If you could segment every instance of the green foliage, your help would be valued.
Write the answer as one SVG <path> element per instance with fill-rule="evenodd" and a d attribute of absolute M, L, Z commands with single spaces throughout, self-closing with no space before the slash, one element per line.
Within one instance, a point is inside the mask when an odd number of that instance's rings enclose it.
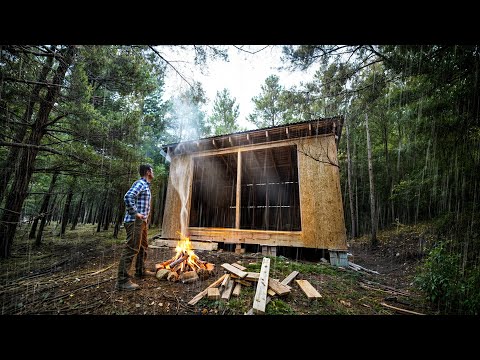
<path fill-rule="evenodd" d="M 426 294 L 428 298 L 442 313 L 471 314 L 479 315 L 480 311 L 480 269 L 478 261 L 480 257 L 480 234 L 477 229 L 478 224 L 480 220 L 479 216 L 471 212 L 449 213 L 437 219 L 435 228 L 437 241 L 429 253 L 426 261 L 416 279 L 416 283 Z"/>
<path fill-rule="evenodd" d="M 294 312 L 291 306 L 287 303 L 281 299 L 276 298 L 278 299 L 273 299 L 268 305 L 266 308 L 266 314 L 269 315 L 289 315 L 294 314 Z"/>
<path fill-rule="evenodd" d="M 426 293 L 429 300 L 438 307 L 442 313 L 449 313 L 479 315 L 480 310 L 480 291 L 478 285 L 480 282 L 480 267 L 477 266 L 462 272 L 463 264 L 463 259 L 461 253 L 451 252 L 449 242 L 439 242 L 435 248 L 431 250 L 421 272 L 416 279 L 418 286 Z"/>
<path fill-rule="evenodd" d="M 239 115 L 239 106 L 236 102 L 236 98 L 232 98 L 228 89 L 223 89 L 220 93 L 218 90 L 214 101 L 213 112 L 209 119 L 209 122 L 215 135 L 220 135 L 233 133 L 239 131 L 240 129 L 236 122 L 237 122 Z"/>
<path fill-rule="evenodd" d="M 274 75 L 270 75 L 265 81 L 265 84 L 261 86 L 262 93 L 252 99 L 255 105 L 255 109 L 253 113 L 249 115 L 248 120 L 254 124 L 259 128 L 270 127 L 280 125 L 286 123 L 283 114 L 285 111 L 283 104 L 282 106 L 281 98 L 284 88 L 280 85 L 278 76 Z"/>

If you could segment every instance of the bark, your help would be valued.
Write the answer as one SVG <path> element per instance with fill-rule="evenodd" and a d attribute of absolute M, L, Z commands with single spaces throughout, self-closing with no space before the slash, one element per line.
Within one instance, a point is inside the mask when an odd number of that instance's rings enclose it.
<path fill-rule="evenodd" d="M 75 230 L 75 228 L 78 223 L 78 219 L 79 219 L 83 203 L 83 200 L 84 194 L 82 191 L 81 196 L 81 197 L 74 216 L 72 220 L 72 225 L 71 230 Z"/>
<path fill-rule="evenodd" d="M 65 233 L 66 228 L 69 218 L 71 203 L 73 196 L 73 185 L 69 190 L 67 196 L 62 216 L 62 221 L 60 235 L 62 238 Z"/>
<path fill-rule="evenodd" d="M 47 219 L 47 212 L 49 205 L 51 194 L 54 188 L 58 175 L 58 173 L 54 173 L 52 177 L 52 178 L 48 192 L 45 196 L 42 205 L 40 212 L 41 217 L 40 218 L 41 220 L 39 229 L 37 235 L 35 236 L 35 232 L 31 238 L 36 238 L 35 245 L 39 246 L 41 243 L 43 232 Z M 53 210 L 53 205 L 52 208 Z"/>
<path fill-rule="evenodd" d="M 35 161 L 39 151 L 36 147 L 21 148 L 16 164 L 11 188 L 5 203 L 5 209 L 0 220 L 0 258 L 8 258 L 11 254 L 11 250 L 17 226 L 20 220 L 20 213 L 27 195 L 29 185 L 35 166 Z M 48 122 L 49 116 L 53 108 L 59 93 L 59 87 L 53 86 L 48 89 L 45 96 L 41 101 L 36 120 L 32 127 L 32 131 L 27 138 L 27 143 L 36 146 L 40 145 L 41 141 L 47 130 L 45 126 Z M 75 50 L 75 46 L 68 46 L 63 61 L 60 61 L 53 78 L 52 82 L 56 84 L 62 84 L 67 70 L 73 61 Z"/>
<path fill-rule="evenodd" d="M 28 125 L 31 121 L 35 104 L 38 102 L 40 90 L 45 86 L 37 84 L 33 89 L 28 101 L 24 115 L 23 114 L 22 124 L 19 124 L 14 137 L 18 143 L 22 143 L 25 137 L 28 127 Z M 0 171 L 0 203 L 2 202 L 4 197 L 7 186 L 10 180 L 11 175 L 13 172 L 12 166 L 17 163 L 17 160 L 21 149 L 17 147 L 11 147 L 4 165 Z M 43 66 L 38 78 L 38 82 L 44 82 L 52 67 L 53 57 L 52 58 L 48 58 Z"/>
<path fill-rule="evenodd" d="M 38 216 L 35 219 L 32 225 L 31 232 L 30 230 L 29 238 L 32 239 L 36 237 L 36 231 L 39 220 L 43 220 L 47 215 L 48 206 L 50 201 L 51 195 L 53 191 L 55 183 L 57 179 L 58 175 L 58 173 L 54 173 L 52 177 L 50 185 L 48 191 L 44 196 Z"/>
<path fill-rule="evenodd" d="M 350 143 L 349 126 L 346 116 L 345 118 L 346 135 L 347 157 L 347 170 L 348 190 L 351 225 L 351 233 L 352 239 L 356 237 L 355 217 L 354 214 L 353 196 L 352 187 L 352 166 L 350 152 Z"/>
<path fill-rule="evenodd" d="M 368 113 L 366 116 L 366 132 L 367 142 L 368 164 L 369 179 L 370 191 L 370 196 L 371 218 L 371 243 L 372 247 L 377 246 L 378 241 L 376 235 L 376 216 L 375 201 L 374 178 L 372 155 L 370 136 L 368 124 Z"/>

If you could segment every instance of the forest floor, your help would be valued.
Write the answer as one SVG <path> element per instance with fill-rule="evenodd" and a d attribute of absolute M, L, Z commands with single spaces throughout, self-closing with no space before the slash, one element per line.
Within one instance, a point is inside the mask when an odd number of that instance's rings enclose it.
<path fill-rule="evenodd" d="M 231 297 L 229 301 L 203 299 L 194 305 L 187 304 L 191 299 L 224 273 L 221 264 L 238 262 L 247 267 L 247 271 L 259 271 L 264 256 L 260 253 L 237 254 L 226 250 L 206 251 L 195 250 L 200 259 L 215 264 L 213 275 L 209 279 L 187 284 L 180 282 L 171 282 L 151 277 L 136 281 L 140 286 L 139 290 L 131 292 L 115 291 L 115 286 L 118 262 L 125 239 L 125 232 L 122 227 L 119 239 L 113 239 L 111 230 L 96 233 L 96 226 L 84 225 L 73 231 L 68 231 L 63 238 L 53 235 L 59 229 L 50 227 L 46 229 L 44 243 L 36 248 L 33 240 L 27 240 L 29 228 L 21 228 L 15 241 L 11 258 L 0 261 L 0 298 L 2 315 L 66 314 L 120 315 L 243 315 L 251 308 L 255 292 L 254 287 L 243 287 L 238 297 Z M 308 280 L 323 297 L 310 302 L 294 280 L 290 284 L 292 292 L 282 297 L 274 296 L 266 308 L 266 315 L 390 315 L 403 313 L 396 308 L 426 314 L 435 314 L 435 310 L 429 308 L 424 297 L 415 286 L 414 279 L 418 266 L 423 262 L 425 250 L 433 240 L 427 224 L 412 226 L 401 226 L 378 233 L 379 245 L 374 251 L 369 245 L 367 236 L 349 242 L 350 261 L 380 274 L 335 267 L 320 259 L 314 261 L 280 256 L 270 257 L 270 276 L 281 280 L 293 271 L 300 271 L 296 279 Z M 149 248 L 147 264 L 152 270 L 156 264 L 172 257 L 173 251 L 169 248 Z M 159 233 L 158 229 L 150 229 L 149 238 Z"/>

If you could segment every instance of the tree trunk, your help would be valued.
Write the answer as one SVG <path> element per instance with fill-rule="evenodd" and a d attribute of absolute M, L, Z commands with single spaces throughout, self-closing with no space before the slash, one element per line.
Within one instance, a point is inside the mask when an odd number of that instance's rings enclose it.
<path fill-rule="evenodd" d="M 350 144 L 349 125 L 346 117 L 345 116 L 346 135 L 347 157 L 347 171 L 348 189 L 349 203 L 351 223 L 351 237 L 356 238 L 355 216 L 354 215 L 353 194 L 352 189 L 352 166 L 350 152 Z"/>
<path fill-rule="evenodd" d="M 52 177 L 50 185 L 48 191 L 45 195 L 38 215 L 33 222 L 29 237 L 31 239 L 35 238 L 37 225 L 39 220 L 44 221 L 45 218 L 46 220 L 49 201 L 50 203 L 51 193 L 53 192 L 54 186 L 58 176 L 58 173 L 54 173 Z"/>
<path fill-rule="evenodd" d="M 48 192 L 44 199 L 41 210 L 40 209 L 41 215 L 41 220 L 39 229 L 37 234 L 36 237 L 35 245 L 37 246 L 41 245 L 41 242 L 45 225 L 49 216 L 48 210 L 50 201 L 51 193 L 53 192 L 54 186 L 58 176 L 58 173 L 54 173 L 50 185 Z M 49 211 L 53 211 L 53 203 L 50 207 L 52 209 Z"/>
<path fill-rule="evenodd" d="M 5 203 L 5 209 L 0 220 L 2 227 L 0 231 L 0 258 L 8 258 L 11 254 L 11 250 L 17 226 L 20 220 L 20 213 L 27 195 L 29 183 L 34 170 L 36 158 L 39 150 L 33 146 L 28 148 L 22 148 L 15 166 L 13 182 Z M 32 131 L 28 137 L 27 144 L 39 146 L 43 137 L 46 132 L 49 116 L 59 94 L 59 86 L 51 86 L 48 89 L 44 99 L 41 100 L 36 120 L 32 127 Z M 63 83 L 65 77 L 65 73 L 72 63 L 75 47 L 69 46 L 64 57 L 59 63 L 54 77 L 51 83 L 59 85 Z"/>
<path fill-rule="evenodd" d="M 97 222 L 98 220 L 97 228 L 96 232 L 100 232 L 103 222 L 106 209 L 106 203 L 108 196 L 108 190 L 107 192 L 106 190 L 104 199 L 102 203 L 101 208 L 98 214 L 97 215 Z"/>
<path fill-rule="evenodd" d="M 376 217 L 375 202 L 374 179 L 371 144 L 368 123 L 368 113 L 366 116 L 366 132 L 367 142 L 368 164 L 369 179 L 370 191 L 370 196 L 371 218 L 371 243 L 372 247 L 377 246 L 378 242 L 376 235 Z"/>
<path fill-rule="evenodd" d="M 33 89 L 28 101 L 24 115 L 22 120 L 23 124 L 17 124 L 18 128 L 14 137 L 17 143 L 23 143 L 28 127 L 28 125 L 31 121 L 35 104 L 38 103 L 40 91 L 44 86 L 39 83 L 46 83 L 47 76 L 52 67 L 53 57 L 48 57 L 38 77 L 38 82 Z M 17 161 L 21 148 L 17 147 L 10 147 L 8 155 L 4 165 L 0 171 L 0 203 L 2 203 L 8 183 L 9 183 L 11 174 L 12 174 L 14 169 L 11 167 L 18 162 Z"/>
<path fill-rule="evenodd" d="M 67 196 L 63 212 L 62 219 L 61 229 L 60 234 L 60 238 L 61 236 L 62 238 L 65 233 L 66 228 L 69 218 L 71 202 L 73 197 L 73 185 L 72 185 L 69 190 Z"/>
<path fill-rule="evenodd" d="M 78 224 L 78 220 L 80 216 L 83 200 L 84 194 L 82 191 L 81 196 L 77 209 L 74 216 L 72 220 L 72 225 L 71 230 L 75 230 L 76 225 Z"/>

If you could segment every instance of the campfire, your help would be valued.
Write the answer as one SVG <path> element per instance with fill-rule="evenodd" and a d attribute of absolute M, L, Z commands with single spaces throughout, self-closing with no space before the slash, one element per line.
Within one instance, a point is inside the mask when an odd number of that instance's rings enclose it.
<path fill-rule="evenodd" d="M 178 232 L 180 238 L 175 249 L 176 253 L 173 257 L 161 263 L 155 265 L 156 269 L 156 275 L 158 279 L 168 278 L 166 279 L 173 282 L 180 281 L 184 283 L 194 282 L 199 279 L 203 280 L 208 278 L 212 274 L 215 265 L 201 260 L 193 251 L 189 237 L 184 236 L 182 233 Z"/>

